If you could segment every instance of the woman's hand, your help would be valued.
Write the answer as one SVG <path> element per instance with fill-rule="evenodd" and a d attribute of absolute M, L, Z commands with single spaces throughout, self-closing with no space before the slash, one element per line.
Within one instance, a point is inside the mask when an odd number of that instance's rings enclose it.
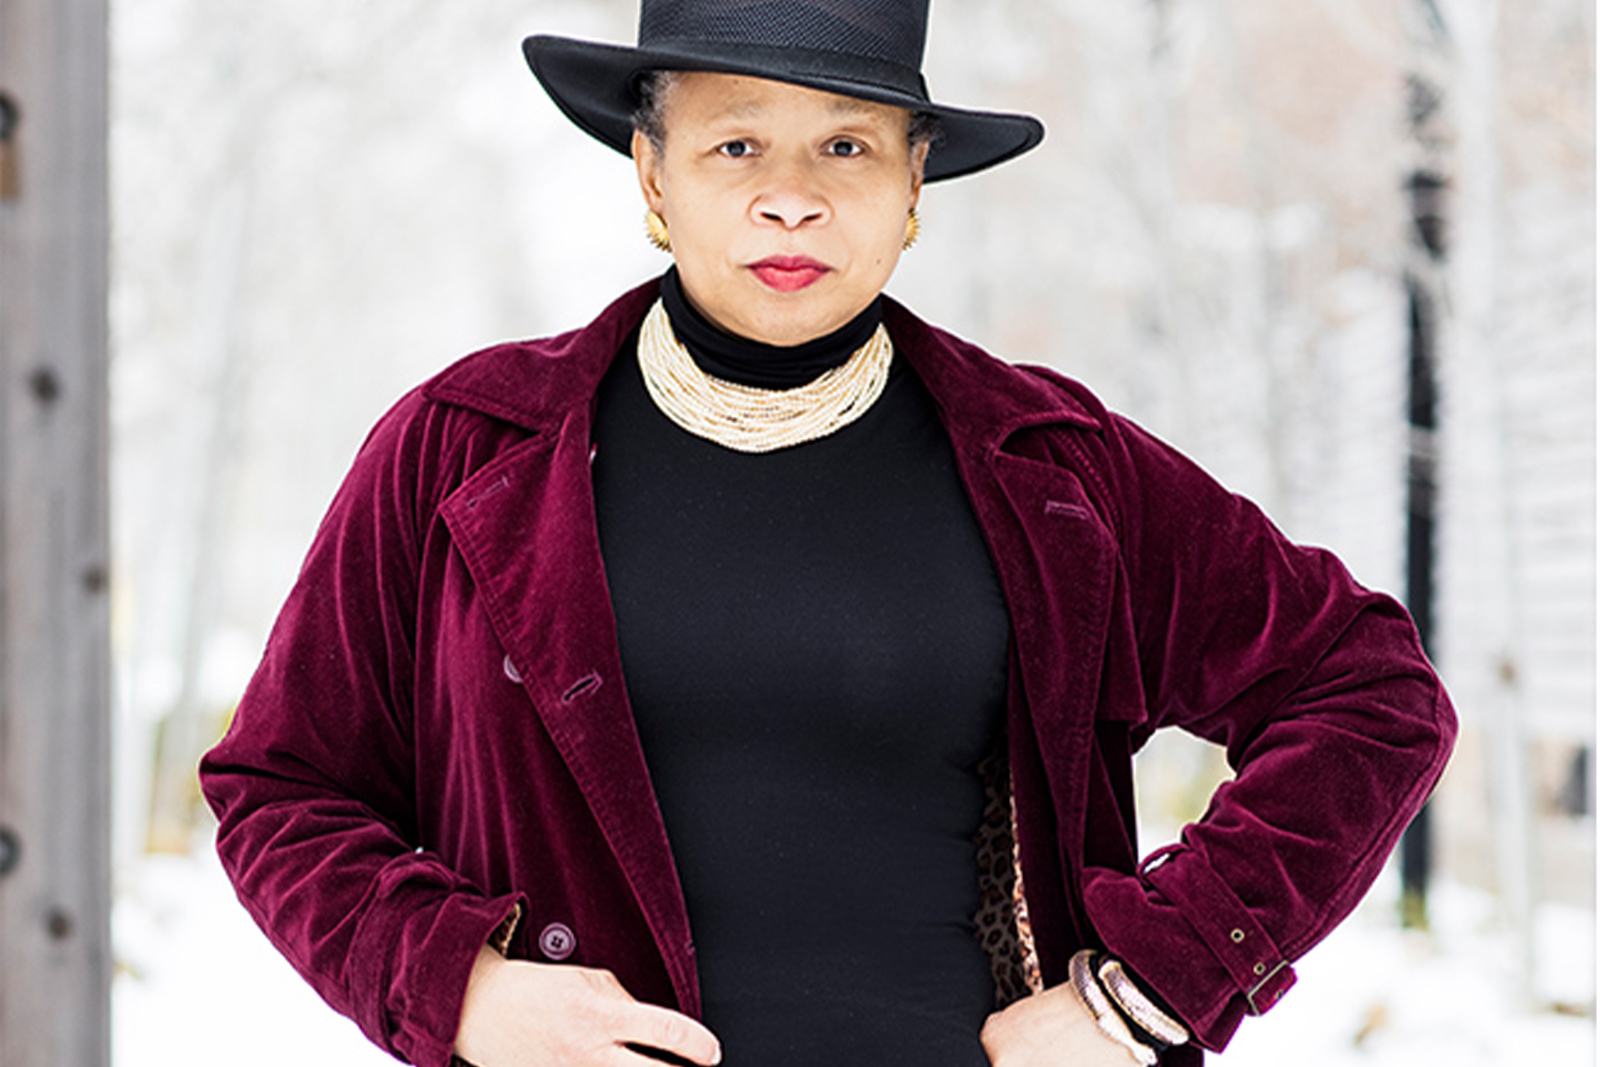
<path fill-rule="evenodd" d="M 1075 1067 L 1128 1067 L 1138 1063 L 1133 1054 L 1100 1031 L 1091 1013 L 1068 983 L 1025 997 L 987 1018 L 980 1038 L 993 1067 L 1056 1067 L 1067 1063 Z"/>
<path fill-rule="evenodd" d="M 611 972 L 581 967 L 507 960 L 487 946 L 480 949 L 468 982 L 455 1054 L 479 1067 L 644 1067 L 660 1061 L 630 1049 L 629 1044 L 657 1049 L 708 1067 L 721 1061 L 721 1049 L 715 1036 L 699 1022 L 676 1011 L 634 1001 Z"/>

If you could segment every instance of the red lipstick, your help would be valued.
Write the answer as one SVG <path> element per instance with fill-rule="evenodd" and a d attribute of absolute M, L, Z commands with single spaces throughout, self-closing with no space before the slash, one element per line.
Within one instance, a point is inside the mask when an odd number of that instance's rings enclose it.
<path fill-rule="evenodd" d="M 780 292 L 794 292 L 812 285 L 831 270 L 827 265 L 805 256 L 773 256 L 751 264 L 749 268 L 763 284 Z"/>

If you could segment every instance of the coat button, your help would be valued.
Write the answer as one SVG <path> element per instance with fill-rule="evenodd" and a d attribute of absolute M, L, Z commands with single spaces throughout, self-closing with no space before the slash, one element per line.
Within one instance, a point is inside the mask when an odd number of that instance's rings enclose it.
<path fill-rule="evenodd" d="M 547 958 L 557 961 L 566 959 L 572 955 L 576 946 L 576 935 L 565 923 L 553 922 L 545 927 L 540 934 L 538 941 L 540 950 Z"/>
<path fill-rule="evenodd" d="M 508 653 L 503 660 L 503 670 L 505 675 L 511 682 L 520 684 L 522 681 L 522 677 L 513 663 Z"/>

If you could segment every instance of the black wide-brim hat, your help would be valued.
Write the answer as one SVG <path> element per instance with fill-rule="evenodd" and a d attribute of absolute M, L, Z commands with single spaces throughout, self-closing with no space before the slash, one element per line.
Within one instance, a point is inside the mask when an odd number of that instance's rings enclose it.
<path fill-rule="evenodd" d="M 652 70 L 712 71 L 761 77 L 929 113 L 939 118 L 942 136 L 926 160 L 925 180 L 935 181 L 973 173 L 1020 155 L 1043 140 L 1044 126 L 1030 115 L 961 109 L 931 102 L 921 71 L 929 0 L 642 0 L 637 47 L 542 35 L 527 38 L 522 45 L 530 68 L 562 111 L 582 129 L 623 154 L 629 154 L 639 78 Z"/>

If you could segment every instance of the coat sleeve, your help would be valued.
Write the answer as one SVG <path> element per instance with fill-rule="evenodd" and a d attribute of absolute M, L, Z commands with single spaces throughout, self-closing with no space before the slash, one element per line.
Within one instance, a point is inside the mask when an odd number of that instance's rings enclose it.
<path fill-rule="evenodd" d="M 1135 874 L 1090 867 L 1084 877 L 1085 907 L 1105 946 L 1141 976 L 1186 1020 L 1201 1046 L 1220 1050 L 1245 1016 L 1268 1010 L 1295 980 L 1291 963 L 1330 931 L 1358 902 L 1443 771 L 1455 737 L 1455 717 L 1406 611 L 1390 598 L 1360 587 L 1331 553 L 1290 543 L 1253 504 L 1227 491 L 1183 457 L 1126 422 L 1110 418 L 1098 466 L 1110 473 L 1101 488 L 1121 543 L 1121 564 L 1147 717 L 1143 732 L 1172 724 L 1225 747 L 1235 778 L 1217 789 L 1203 818 L 1184 829 L 1179 843 L 1145 858 Z"/>
<path fill-rule="evenodd" d="M 439 1067 L 449 1062 L 468 974 L 479 946 L 517 913 L 521 902 L 514 896 L 488 897 L 421 847 L 416 830 L 410 688 L 420 552 L 433 502 L 426 498 L 448 450 L 440 441 L 443 418 L 413 395 L 376 426 L 335 498 L 225 737 L 201 762 L 201 787 L 218 820 L 217 850 L 241 900 L 268 937 L 331 1006 L 354 1019 L 371 1040 L 407 1062 Z"/>

